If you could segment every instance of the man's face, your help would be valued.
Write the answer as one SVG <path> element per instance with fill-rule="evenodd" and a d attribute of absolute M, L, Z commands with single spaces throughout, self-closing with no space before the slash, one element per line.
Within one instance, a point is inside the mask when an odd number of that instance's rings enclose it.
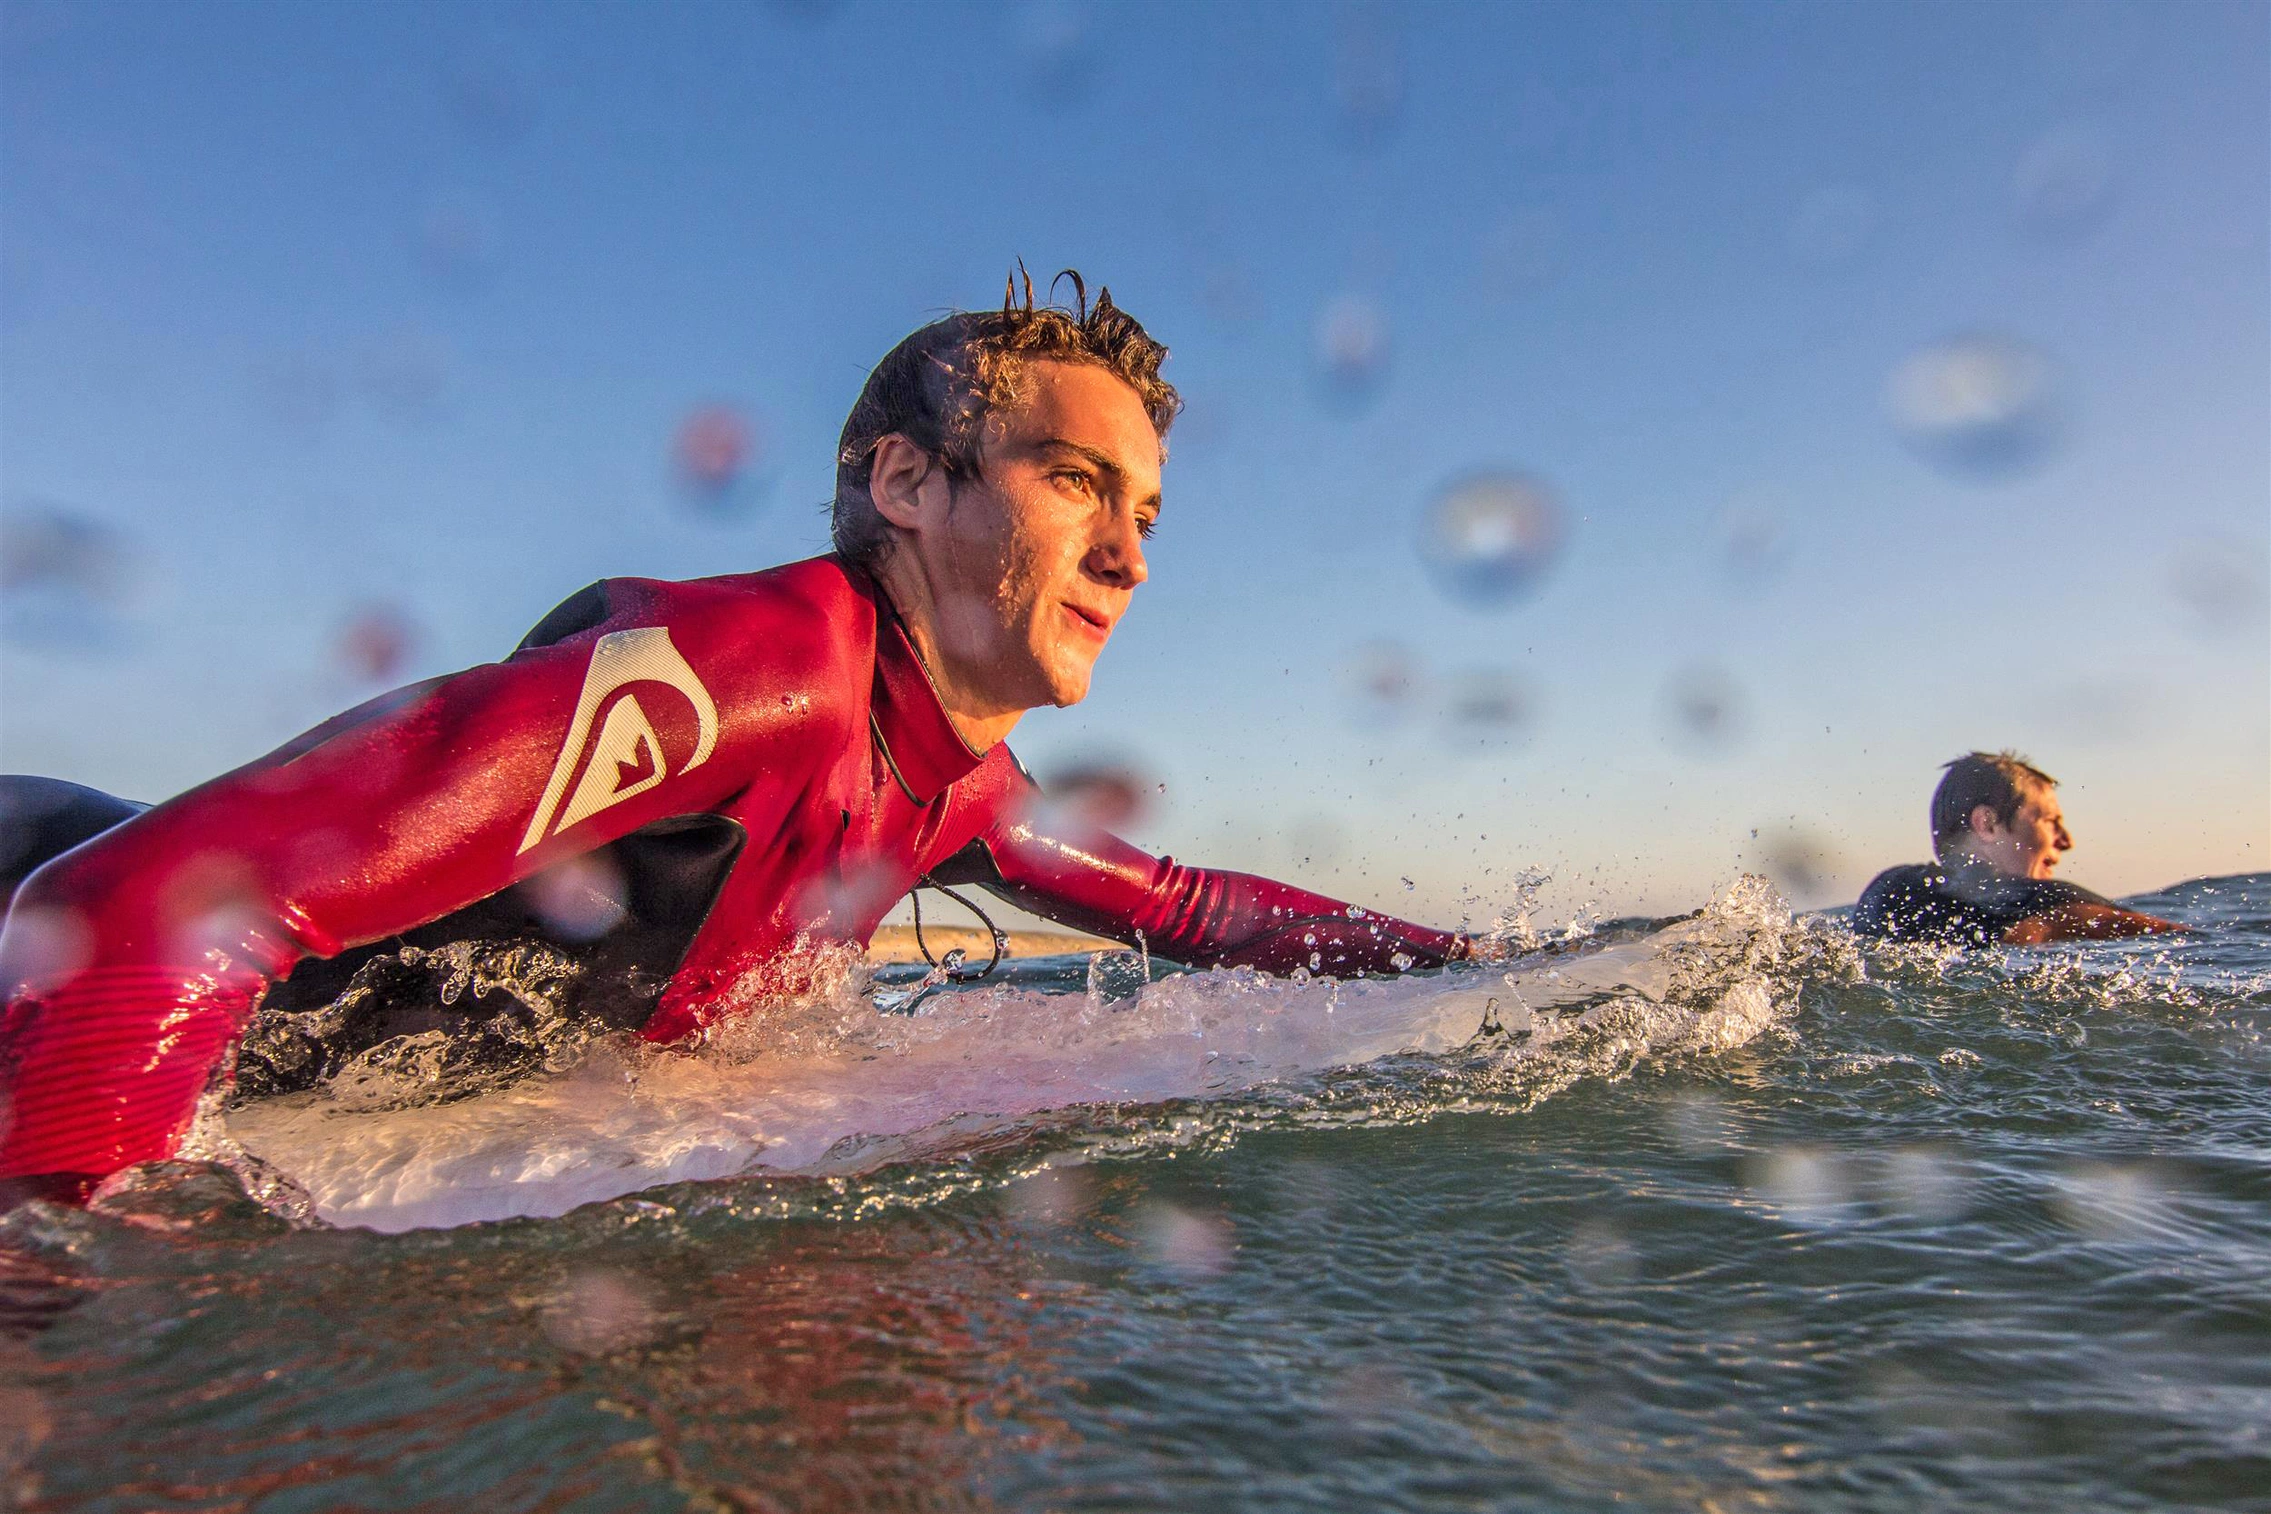
<path fill-rule="evenodd" d="M 2007 826 L 1997 821 L 1992 810 L 1983 805 L 1973 812 L 1974 851 L 1999 874 L 2007 877 L 2043 879 L 2051 876 L 2063 852 L 2072 848 L 2073 841 L 2065 826 L 2056 791 L 2038 785 L 2025 791 L 2025 797 Z"/>
<path fill-rule="evenodd" d="M 1092 667 L 1148 570 L 1142 547 L 1160 510 L 1161 445 L 1147 413 L 1132 387 L 1098 366 L 1047 361 L 1028 368 L 1026 403 L 988 418 L 978 478 L 956 484 L 944 531 L 925 539 L 922 550 L 937 606 L 939 649 L 958 685 L 983 692 L 1005 710 L 1073 704 L 1088 692 Z"/>

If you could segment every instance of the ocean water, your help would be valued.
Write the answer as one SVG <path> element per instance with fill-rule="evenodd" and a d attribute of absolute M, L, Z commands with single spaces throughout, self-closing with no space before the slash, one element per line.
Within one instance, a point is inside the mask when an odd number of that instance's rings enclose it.
<path fill-rule="evenodd" d="M 506 1085 L 456 1084 L 415 1046 L 361 1061 L 314 1091 L 209 1112 L 194 1161 L 130 1174 L 84 1212 L 29 1204 L 0 1220 L 0 1501 L 29 1509 L 1324 1510 L 2271 1508 L 2271 875 L 2195 881 L 2136 902 L 2204 929 L 2183 939 L 1969 954 L 1857 944 L 1835 917 L 1797 916 L 1749 879 L 1682 921 L 1538 943 L 1512 962 L 1376 984 L 1174 973 L 1129 957 L 1021 962 L 1008 980 L 906 1000 L 905 974 L 863 975 L 689 1057 L 560 1038 L 543 1068 Z"/>

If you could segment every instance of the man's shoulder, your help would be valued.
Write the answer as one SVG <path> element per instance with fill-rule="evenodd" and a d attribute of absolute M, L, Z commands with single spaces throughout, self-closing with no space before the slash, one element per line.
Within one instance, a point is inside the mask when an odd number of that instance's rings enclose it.
<path fill-rule="evenodd" d="M 1884 869 L 1869 883 L 1860 896 L 1863 902 L 1917 892 L 1935 891 L 1945 878 L 1936 864 L 1925 863 L 1898 864 Z"/>
<path fill-rule="evenodd" d="M 1943 917 L 1962 908 L 1947 893 L 1945 872 L 1934 863 L 1900 864 L 1881 871 L 1862 892 L 1853 910 L 1853 928 L 1865 935 L 1910 938 L 1940 934 L 1948 922 Z"/>
<path fill-rule="evenodd" d="M 808 694 L 853 686 L 864 696 L 866 681 L 851 676 L 872 660 L 875 622 L 873 590 L 832 557 L 820 557 L 752 573 L 680 581 L 620 576 L 592 583 L 555 607 L 525 636 L 516 651 L 525 652 L 621 630 L 658 627 L 668 632 L 680 655 L 713 665 L 721 677 L 767 682 L 783 678 L 814 679 Z"/>

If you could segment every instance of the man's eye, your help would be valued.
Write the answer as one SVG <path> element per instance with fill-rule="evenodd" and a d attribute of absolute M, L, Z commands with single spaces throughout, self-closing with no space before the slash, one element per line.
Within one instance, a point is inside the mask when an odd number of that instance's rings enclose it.
<path fill-rule="evenodd" d="M 1086 493 L 1094 493 L 1093 482 L 1087 474 L 1074 470 L 1061 470 L 1051 475 L 1060 484 Z"/>
<path fill-rule="evenodd" d="M 1155 517 L 1137 517 L 1137 528 L 1141 539 L 1149 540 L 1154 536 L 1158 528 L 1158 523 Z"/>

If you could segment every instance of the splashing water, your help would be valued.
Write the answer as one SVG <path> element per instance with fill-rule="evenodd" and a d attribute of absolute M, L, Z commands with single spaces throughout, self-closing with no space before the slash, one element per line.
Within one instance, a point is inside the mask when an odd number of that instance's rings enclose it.
<path fill-rule="evenodd" d="M 1010 985 L 928 995 L 909 1014 L 878 1014 L 866 976 L 847 963 L 816 991 L 718 1036 L 698 1054 L 568 1040 L 555 1020 L 536 1019 L 526 1038 L 546 1049 L 543 1069 L 509 1082 L 452 1066 L 452 1037 L 438 1029 L 396 1038 L 352 1057 L 313 1090 L 243 1104 L 227 1116 L 228 1135 L 304 1189 L 319 1217 L 383 1230 L 549 1214 L 658 1185 L 763 1172 L 850 1172 L 957 1146 L 982 1129 L 995 1141 L 1032 1116 L 1079 1108 L 1096 1138 L 1156 1139 L 1160 1108 L 1201 1100 L 1201 1124 L 1222 1132 L 1259 1118 L 1358 1123 L 1489 1101 L 1530 1101 L 1584 1076 L 1619 1076 L 1650 1055 L 1741 1046 L 1776 1021 L 1775 973 L 1812 947 L 1771 887 L 1745 878 L 1697 915 L 1645 940 L 1550 960 L 1384 981 L 1283 980 L 1247 969 L 1181 974 L 1099 990 L 1104 965 L 1091 965 L 1083 993 Z M 518 1005 L 548 1005 L 550 962 L 465 953 L 442 992 L 504 992 Z M 1542 944 L 1524 910 L 1500 928 L 1515 950 Z"/>

